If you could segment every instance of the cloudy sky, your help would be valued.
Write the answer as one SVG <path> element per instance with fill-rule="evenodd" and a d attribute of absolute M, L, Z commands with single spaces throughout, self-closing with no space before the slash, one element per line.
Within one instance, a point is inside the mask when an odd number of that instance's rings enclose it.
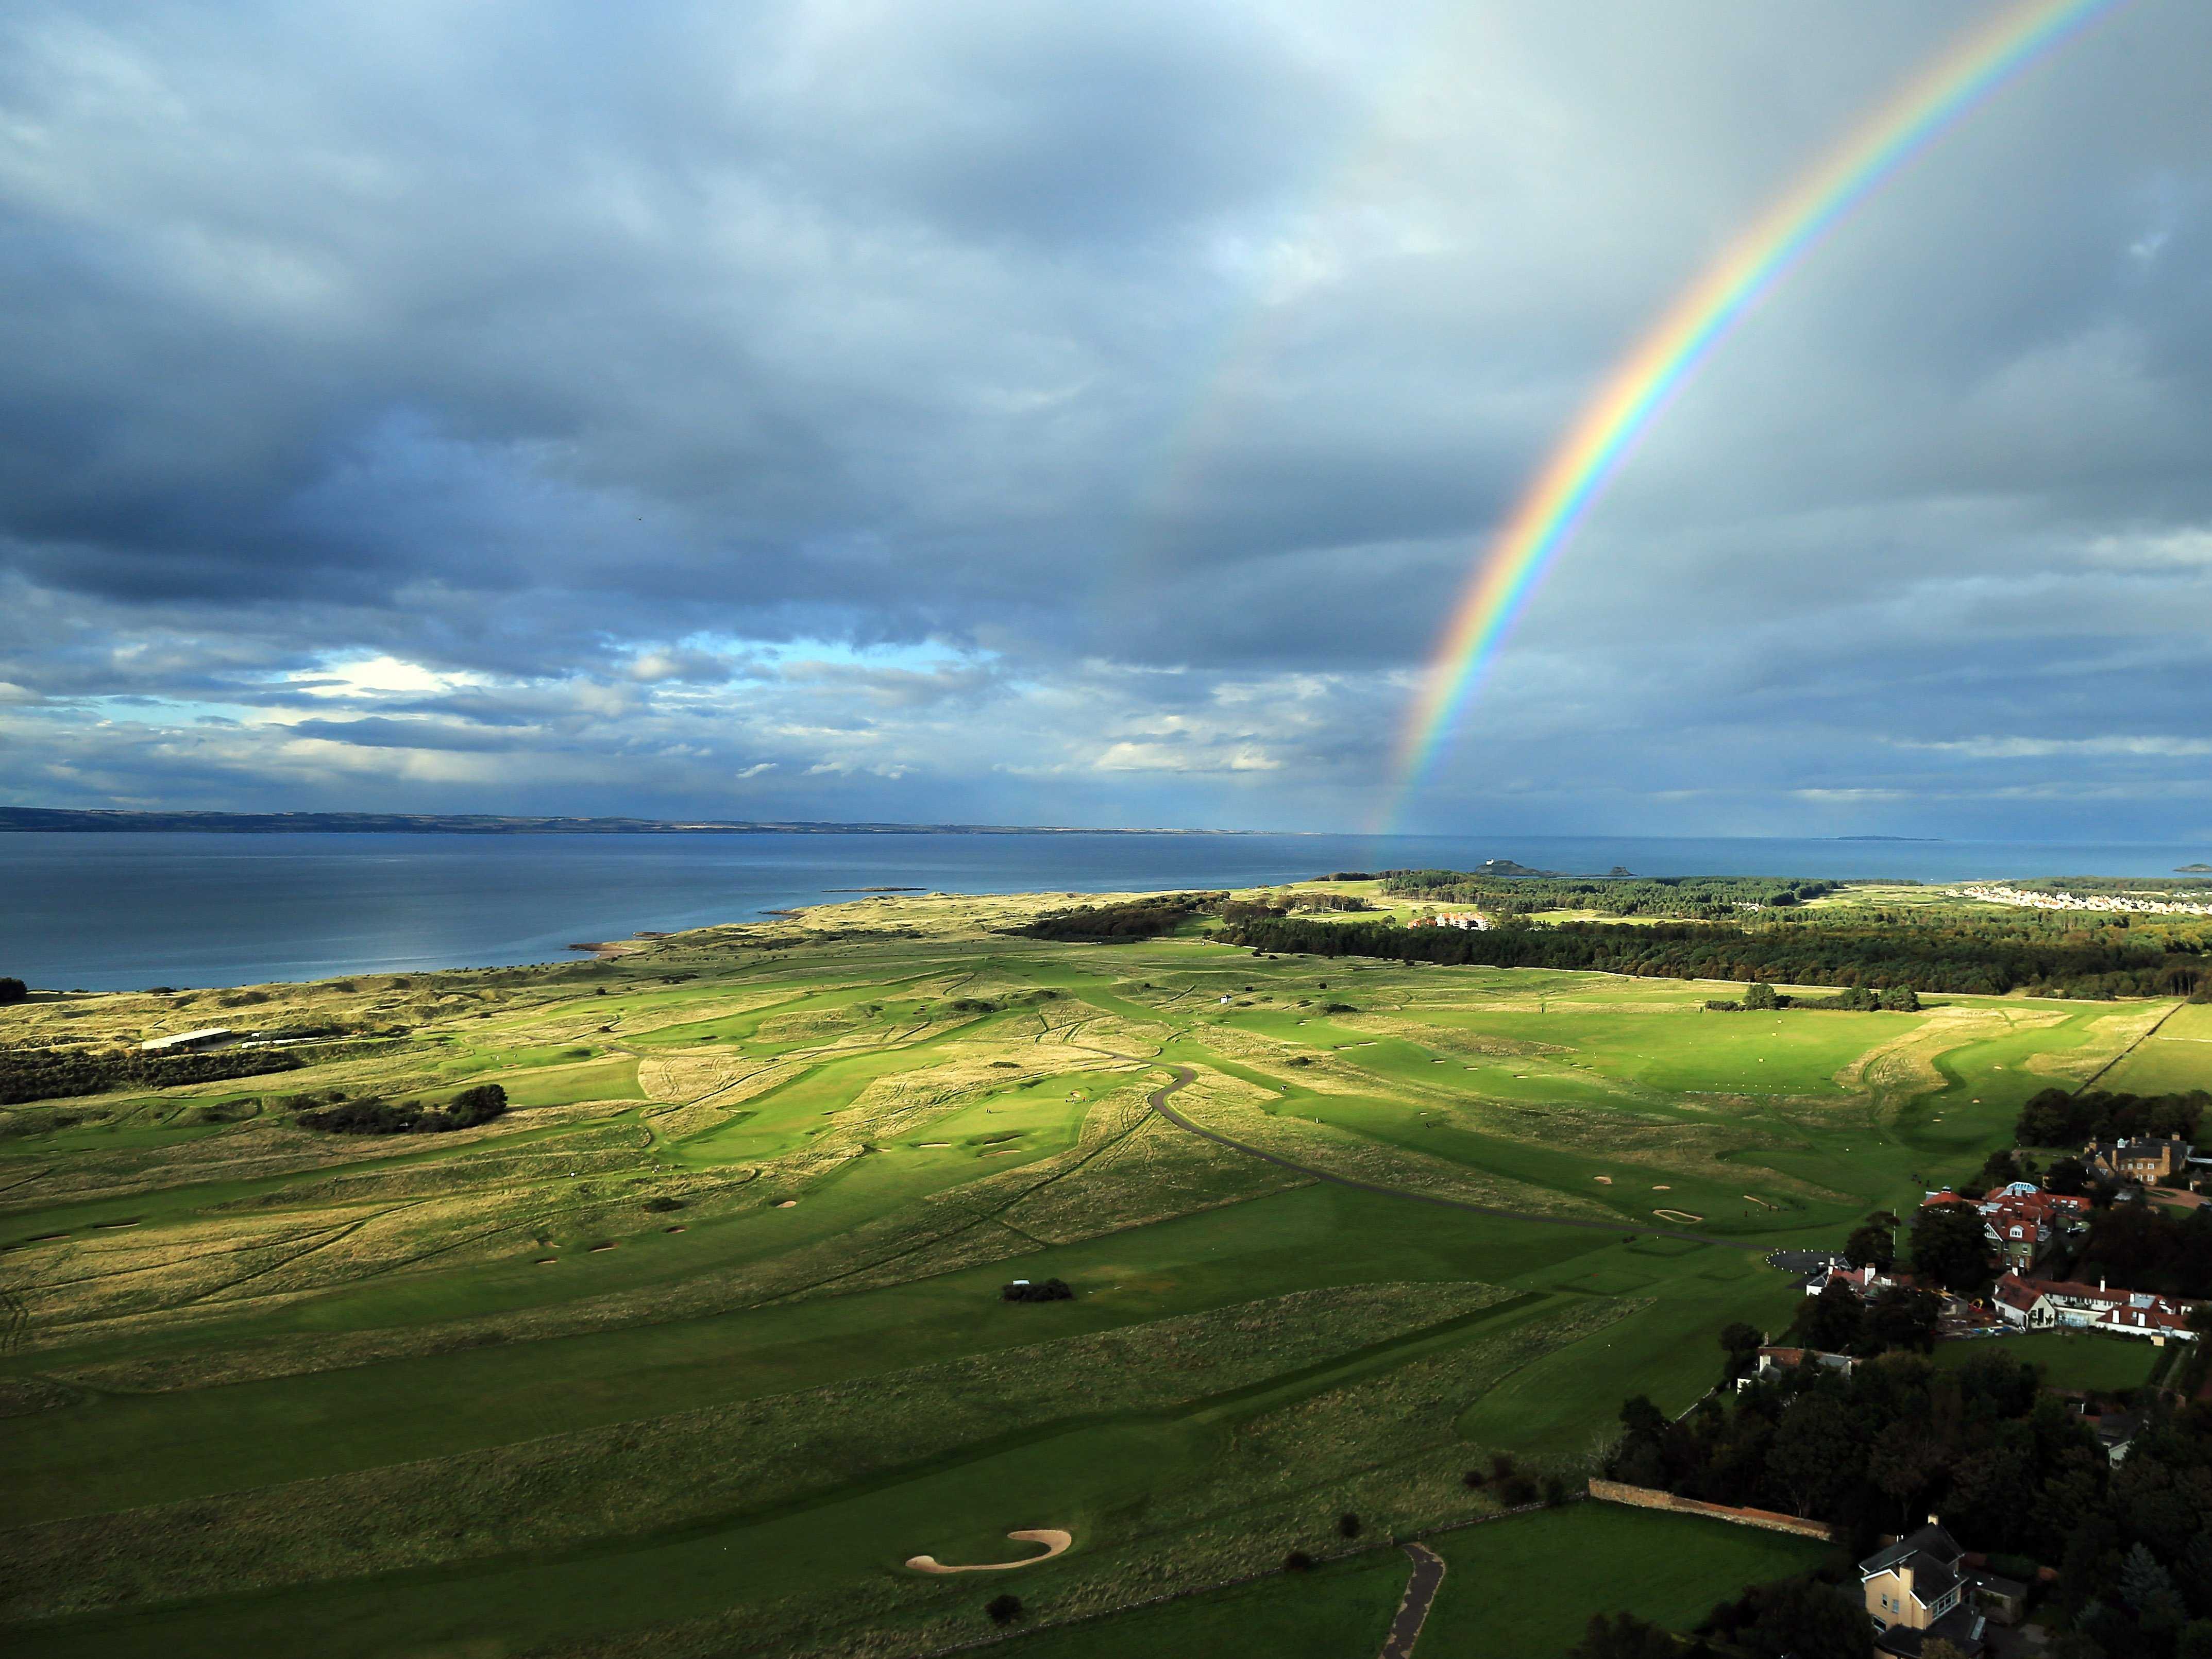
<path fill-rule="evenodd" d="M 1498 519 L 1606 371 L 1678 288 L 1891 87 L 1996 9 L 1981 0 L 1485 0 L 1456 4 L 926 3 L 15 3 L 0 37 L 0 802 L 21 805 L 384 809 L 1355 830 L 1388 811 L 1392 747 L 1444 617 Z M 1453 831 L 2212 837 L 2212 7 L 2139 0 L 1987 102 L 1842 228 L 1741 327 L 1645 439 L 1541 589 L 1402 827 Z"/>

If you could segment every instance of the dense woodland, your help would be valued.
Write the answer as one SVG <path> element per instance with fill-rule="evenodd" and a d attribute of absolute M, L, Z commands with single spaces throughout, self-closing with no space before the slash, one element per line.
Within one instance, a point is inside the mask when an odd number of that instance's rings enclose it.
<path fill-rule="evenodd" d="M 1640 1396 L 1623 1407 L 1624 1433 L 1607 1462 L 1613 1478 L 1717 1503 L 1776 1510 L 1827 1520 L 1856 1556 L 1936 1513 L 1965 1547 L 1990 1553 L 1999 1573 L 2031 1580 L 2037 1563 L 2057 1568 L 2055 1599 L 2075 1626 L 2052 1650 L 2073 1659 L 2198 1659 L 2212 1651 L 2212 1407 L 2146 1397 L 2136 1402 L 2146 1419 L 2126 1461 L 2114 1467 L 2070 1402 L 2042 1390 L 2036 1369 L 1993 1346 L 1954 1370 L 1906 1352 L 1863 1364 L 1850 1376 L 1818 1367 L 1786 1370 L 1705 1401 L 1674 1423 Z M 1717 1608 L 1706 1628 L 1735 1638 L 1742 1609 Z"/>
<path fill-rule="evenodd" d="M 279 1049 L 232 1049 L 173 1054 L 149 1054 L 127 1049 L 37 1048 L 0 1050 L 0 1105 L 88 1095 L 134 1087 L 167 1087 L 261 1075 L 295 1069 L 301 1062 L 290 1053 Z"/>
<path fill-rule="evenodd" d="M 2113 1285 L 2192 1299 L 2212 1299 L 2212 1207 L 2200 1206 L 2180 1213 L 2160 1206 L 2144 1203 L 2117 1205 L 2091 1211 L 2087 1235 L 2075 1252 L 2071 1271 L 2078 1279 L 2107 1279 Z"/>
<path fill-rule="evenodd" d="M 1483 932 L 1406 927 L 1389 921 L 1328 923 L 1290 917 L 1255 919 L 1234 925 L 1226 935 L 1235 943 L 1267 952 L 1368 957 L 1417 962 L 1610 972 L 1632 975 L 1863 987 L 2000 995 L 2015 990 L 2080 997 L 2195 995 L 2212 999 L 2212 963 L 2202 952 L 2203 939 L 2150 936 L 2152 930 L 2101 929 L 2098 933 L 2045 933 L 2005 920 L 1958 919 L 1911 925 L 1837 916 L 1753 927 L 1707 923 L 1619 924 L 1592 921 L 1510 925 Z"/>
<path fill-rule="evenodd" d="M 1008 930 L 1012 935 L 1069 942 L 1120 942 L 1146 939 L 1172 932 L 1202 909 L 1218 908 L 1228 897 L 1222 893 L 1188 893 L 1154 896 L 1119 902 L 1048 913 L 1019 927 Z"/>
<path fill-rule="evenodd" d="M 2154 1097 L 2090 1091 L 2076 1095 L 2053 1086 L 2027 1100 L 2014 1128 L 2018 1145 L 2033 1147 L 2077 1147 L 2094 1140 L 2175 1137 L 2193 1141 L 2206 1108 L 2212 1105 L 2212 1095 L 2202 1091 Z"/>
<path fill-rule="evenodd" d="M 1390 870 L 1382 873 L 1384 890 L 1391 895 L 1443 903 L 1475 906 L 1493 915 L 1528 915 L 1548 910 L 1585 910 L 1613 916 L 1649 916 L 1700 920 L 1735 919 L 1746 907 L 1786 908 L 1838 891 L 1838 884 L 1826 880 L 1717 877 L 1704 878 L 1499 877 L 1441 870 Z"/>

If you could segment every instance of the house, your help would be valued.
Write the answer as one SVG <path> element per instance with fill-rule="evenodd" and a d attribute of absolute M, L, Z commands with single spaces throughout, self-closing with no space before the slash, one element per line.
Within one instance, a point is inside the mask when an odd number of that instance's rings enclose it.
<path fill-rule="evenodd" d="M 2081 1282 L 2030 1279 L 2015 1272 L 2008 1272 L 1996 1282 L 1993 1294 L 1998 1311 L 2008 1324 L 2022 1330 L 2044 1330 L 2063 1327 L 2152 1340 L 2161 1344 L 2167 1340 L 2194 1340 L 2197 1334 L 2190 1326 L 2190 1317 L 2197 1304 L 2179 1298 L 2110 1288 L 2103 1280 L 2094 1286 Z"/>
<path fill-rule="evenodd" d="M 228 1028 L 208 1028 L 167 1036 L 141 1042 L 142 1052 L 185 1052 L 219 1045 L 233 1038 L 236 1034 Z"/>
<path fill-rule="evenodd" d="M 2190 1316 L 2197 1304 L 2154 1293 L 2127 1293 L 2124 1303 L 2106 1310 L 2095 1319 L 2091 1328 L 2119 1335 L 2147 1338 L 2161 1344 L 2166 1340 L 2194 1340 L 2197 1334 L 2190 1326 Z"/>
<path fill-rule="evenodd" d="M 1904 1659 L 1917 1659 L 1926 1640 L 1941 1637 L 1969 1658 L 1985 1651 L 1985 1618 L 1975 1609 L 1972 1596 L 1977 1577 L 1965 1564 L 1963 1550 L 1932 1516 L 1928 1525 L 1859 1563 L 1865 1609 L 1876 1626 L 1876 1650 Z"/>
<path fill-rule="evenodd" d="M 1784 1370 L 1795 1370 L 1808 1366 L 1835 1370 L 1849 1376 L 1859 1362 L 1853 1357 L 1800 1347 L 1765 1346 L 1758 1350 L 1757 1376 L 1765 1377 Z"/>
<path fill-rule="evenodd" d="M 2111 1464 L 2118 1465 L 2126 1458 L 2139 1426 L 2136 1419 L 2130 1413 L 2115 1410 L 2095 1415 L 2084 1414 L 2084 1420 L 2095 1434 Z"/>
<path fill-rule="evenodd" d="M 1885 1273 L 1870 1264 L 1859 1267 L 1837 1266 L 1822 1273 L 1817 1273 L 1803 1281 L 1802 1288 L 1805 1295 L 1817 1297 L 1832 1283 L 1839 1283 L 1863 1298 L 1869 1297 L 1877 1290 L 1903 1282 L 1899 1276 Z"/>
<path fill-rule="evenodd" d="M 2149 1184 L 2182 1172 L 2190 1162 L 2192 1150 L 2190 1143 L 2178 1139 L 2142 1139 L 2087 1144 L 2081 1159 L 2092 1170 L 2113 1179 L 2133 1180 Z"/>
<path fill-rule="evenodd" d="M 2006 1323 L 2023 1330 L 2046 1330 L 2058 1324 L 2057 1312 L 2045 1295 L 2039 1282 L 2023 1279 L 2015 1270 L 2002 1276 L 1994 1286 L 1993 1297 L 1998 1312 Z"/>

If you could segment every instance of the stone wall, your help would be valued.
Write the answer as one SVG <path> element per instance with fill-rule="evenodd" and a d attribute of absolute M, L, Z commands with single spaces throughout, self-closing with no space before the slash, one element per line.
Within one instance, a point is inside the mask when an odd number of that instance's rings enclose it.
<path fill-rule="evenodd" d="M 1697 1516 L 1832 1542 L 1832 1530 L 1826 1523 L 1777 1512 L 1717 1504 L 1685 1498 L 1662 1491 L 1635 1486 L 1594 1478 L 1588 1482 L 1589 1495 L 1596 1499 L 1633 1506 Z"/>

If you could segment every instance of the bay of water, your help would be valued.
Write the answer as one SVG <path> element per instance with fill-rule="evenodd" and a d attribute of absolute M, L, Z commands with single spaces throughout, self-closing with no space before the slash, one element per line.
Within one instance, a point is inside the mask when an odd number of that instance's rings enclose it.
<path fill-rule="evenodd" d="M 569 944 L 760 918 L 775 909 L 832 901 L 832 890 L 896 885 L 964 894 L 1223 888 L 1279 882 L 1351 869 L 1471 866 L 1493 858 L 1574 873 L 1625 867 L 1638 874 L 1894 878 L 1933 882 L 2052 875 L 2160 876 L 2212 857 L 2212 845 L 2053 845 L 2011 842 L 1597 837 L 834 834 L 524 836 L 27 832 L 0 835 L 0 971 L 46 988 L 100 990 L 245 984 L 365 973 L 560 960 Z"/>

